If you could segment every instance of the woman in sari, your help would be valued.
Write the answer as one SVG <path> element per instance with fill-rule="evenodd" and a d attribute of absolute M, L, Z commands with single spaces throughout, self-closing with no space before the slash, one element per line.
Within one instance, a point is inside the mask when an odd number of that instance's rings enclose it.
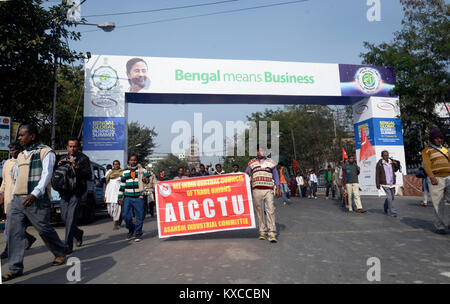
<path fill-rule="evenodd" d="M 120 163 L 117 159 L 113 163 L 113 169 L 109 171 L 106 177 L 106 187 L 105 196 L 104 200 L 107 205 L 108 214 L 112 217 L 114 222 L 114 226 L 113 230 L 118 230 L 120 226 L 121 218 L 121 207 L 118 203 L 118 194 L 120 186 L 123 169 L 120 168 Z"/>

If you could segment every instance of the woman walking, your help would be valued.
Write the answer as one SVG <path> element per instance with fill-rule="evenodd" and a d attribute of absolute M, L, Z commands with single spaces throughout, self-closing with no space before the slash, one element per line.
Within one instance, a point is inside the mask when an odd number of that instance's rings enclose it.
<path fill-rule="evenodd" d="M 121 218 L 121 207 L 118 203 L 118 197 L 123 169 L 120 168 L 120 163 L 117 159 L 113 163 L 113 169 L 107 174 L 106 179 L 105 203 L 107 203 L 108 214 L 112 217 L 114 222 L 114 226 L 113 230 L 118 230 L 120 226 Z"/>

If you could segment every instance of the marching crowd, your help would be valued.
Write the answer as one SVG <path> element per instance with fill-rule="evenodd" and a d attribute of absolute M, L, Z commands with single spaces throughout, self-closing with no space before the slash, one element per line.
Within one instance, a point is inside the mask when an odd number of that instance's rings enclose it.
<path fill-rule="evenodd" d="M 4 206 L 7 216 L 5 231 L 6 246 L 1 258 L 8 258 L 9 272 L 1 277 L 5 281 L 13 279 L 23 274 L 24 253 L 37 239 L 25 231 L 29 225 L 34 226 L 47 247 L 55 257 L 53 265 L 64 265 L 67 255 L 72 254 L 74 242 L 77 247 L 82 246 L 84 232 L 77 227 L 76 220 L 81 197 L 87 191 L 87 182 L 91 177 L 90 159 L 80 151 L 80 141 L 76 138 L 69 138 L 67 142 L 67 155 L 57 162 L 55 154 L 51 148 L 40 143 L 38 131 L 33 125 L 27 124 L 20 127 L 18 133 L 18 141 L 10 145 L 11 158 L 4 165 L 0 201 Z M 256 158 L 250 160 L 244 172 L 249 175 L 255 212 L 258 221 L 259 239 L 277 243 L 274 197 L 281 197 L 284 206 L 290 204 L 290 196 L 296 196 L 317 199 L 318 177 L 314 169 L 308 169 L 304 175 L 299 171 L 294 178 L 285 164 L 277 163 L 266 155 L 266 150 L 258 147 Z M 139 164 L 137 156 L 133 154 L 128 157 L 127 167 L 122 170 L 120 161 L 116 160 L 107 167 L 105 195 L 104 199 L 114 223 L 113 229 L 118 230 L 123 219 L 128 230 L 126 240 L 142 241 L 146 204 L 148 204 L 151 215 L 155 214 L 155 195 L 154 191 L 157 179 L 154 173 Z M 439 130 L 433 129 L 430 133 L 430 145 L 422 151 L 423 168 L 428 180 L 429 192 L 435 211 L 436 233 L 445 234 L 449 224 L 449 215 L 445 211 L 445 201 L 450 201 L 450 165 L 448 152 L 443 143 L 444 136 Z M 348 159 L 343 159 L 335 169 L 329 166 L 323 175 L 326 191 L 325 196 L 339 199 L 349 212 L 365 213 L 360 198 L 358 179 L 360 171 L 354 156 L 350 155 Z M 396 172 L 402 168 L 400 162 L 389 157 L 389 151 L 383 151 L 376 165 L 376 186 L 386 194 L 383 208 L 386 215 L 397 217 L 397 212 L 394 203 L 396 184 Z M 61 196 L 61 217 L 65 224 L 65 241 L 63 242 L 50 224 L 50 190 L 52 186 Z M 186 169 L 181 166 L 175 179 L 225 174 L 220 163 L 214 167 L 201 164 L 197 173 L 196 168 Z M 239 166 L 235 163 L 231 173 L 241 173 Z"/>

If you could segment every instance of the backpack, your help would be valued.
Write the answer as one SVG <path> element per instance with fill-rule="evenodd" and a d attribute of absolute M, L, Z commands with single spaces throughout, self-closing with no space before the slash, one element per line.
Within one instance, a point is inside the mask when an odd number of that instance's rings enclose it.
<path fill-rule="evenodd" d="M 76 174 L 75 170 L 72 165 L 69 161 L 64 161 L 59 165 L 57 165 L 53 173 L 51 180 L 51 184 L 54 190 L 59 191 L 70 192 L 75 191 L 76 187 Z"/>

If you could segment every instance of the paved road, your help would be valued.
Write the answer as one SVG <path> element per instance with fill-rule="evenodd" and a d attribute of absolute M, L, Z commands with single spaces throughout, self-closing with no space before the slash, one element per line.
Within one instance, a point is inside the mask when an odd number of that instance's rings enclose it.
<path fill-rule="evenodd" d="M 291 205 L 282 206 L 280 200 L 276 200 L 277 224 L 280 235 L 278 244 L 257 240 L 257 229 L 214 233 L 165 239 L 158 239 L 156 218 L 147 218 L 144 225 L 144 240 L 140 243 L 125 241 L 126 230 L 113 231 L 111 221 L 105 215 L 93 224 L 81 228 L 85 230 L 84 246 L 75 250 L 72 256 L 81 259 L 81 283 L 251 283 L 372 283 L 367 281 L 367 260 L 372 257 L 379 258 L 381 265 L 381 283 L 450 283 L 450 235 L 438 235 L 432 232 L 433 208 L 418 206 L 420 198 L 400 197 L 396 199 L 399 218 L 386 217 L 382 210 L 382 198 L 363 198 L 363 207 L 369 211 L 365 214 L 349 213 L 342 209 L 338 202 L 320 197 L 316 200 L 294 198 Z M 30 251 L 26 251 L 24 276 L 7 283 L 68 283 L 66 276 L 69 266 L 50 267 L 53 257 L 39 239 Z M 64 227 L 60 226 L 56 228 L 60 236 L 64 236 Z M 2 260 L 2 273 L 8 271 Z M 1 237 L 0 247 L 5 245 Z M 33 228 L 30 233 L 36 234 Z"/>

